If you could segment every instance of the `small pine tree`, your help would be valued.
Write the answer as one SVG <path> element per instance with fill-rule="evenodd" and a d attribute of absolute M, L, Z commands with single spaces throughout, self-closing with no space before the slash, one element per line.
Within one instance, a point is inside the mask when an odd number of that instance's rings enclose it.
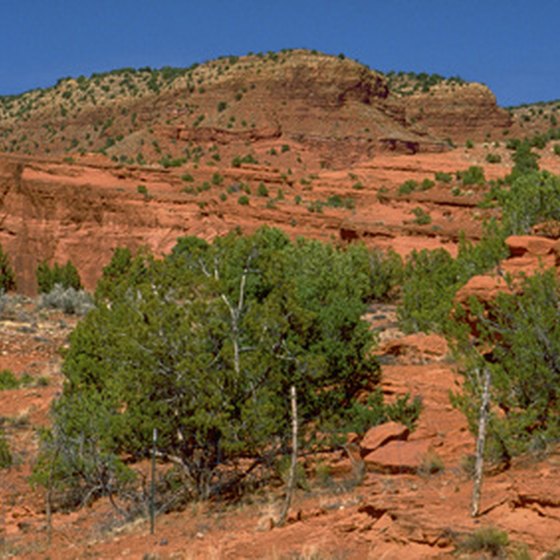
<path fill-rule="evenodd" d="M 14 290 L 16 287 L 15 276 L 10 264 L 6 252 L 5 254 L 1 245 L 0 246 L 0 290 L 4 291 Z"/>
<path fill-rule="evenodd" d="M 71 261 L 62 266 L 56 262 L 51 269 L 45 260 L 38 265 L 36 275 L 38 287 L 41 293 L 50 293 L 57 284 L 65 288 L 72 288 L 76 290 L 82 289 L 82 286 L 78 271 Z"/>

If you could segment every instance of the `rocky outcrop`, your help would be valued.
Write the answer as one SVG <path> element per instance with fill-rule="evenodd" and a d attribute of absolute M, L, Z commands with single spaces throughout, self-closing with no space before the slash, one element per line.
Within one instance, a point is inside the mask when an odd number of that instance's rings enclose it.
<path fill-rule="evenodd" d="M 474 276 L 459 290 L 456 296 L 457 301 L 466 305 L 470 297 L 474 297 L 487 304 L 491 302 L 499 292 L 511 292 L 523 277 L 552 268 L 558 269 L 560 265 L 560 242 L 543 237 L 527 235 L 523 236 L 511 236 L 506 241 L 509 251 L 509 257 L 501 262 L 498 273 Z M 510 275 L 512 282 L 506 281 L 505 275 Z"/>
<path fill-rule="evenodd" d="M 485 138 L 487 134 L 491 135 L 508 128 L 512 125 L 512 119 L 508 112 L 498 107 L 493 93 L 484 85 L 475 83 L 467 84 L 442 84 L 432 87 L 426 92 L 419 92 L 403 99 L 408 122 L 417 127 L 425 129 L 429 134 L 441 138 L 448 138 L 456 142 L 464 141 L 468 139 L 481 140 Z"/>

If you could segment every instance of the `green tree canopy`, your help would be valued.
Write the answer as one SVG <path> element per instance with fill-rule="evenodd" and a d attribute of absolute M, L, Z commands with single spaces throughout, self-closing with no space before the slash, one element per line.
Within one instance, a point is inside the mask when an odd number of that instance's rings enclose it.
<path fill-rule="evenodd" d="M 94 442 L 97 457 L 144 457 L 149 451 L 153 428 L 158 428 L 160 454 L 179 465 L 192 495 L 207 496 L 235 483 L 256 464 L 263 463 L 287 447 L 289 416 L 288 395 L 291 384 L 297 387 L 299 418 L 306 442 L 324 425 L 342 425 L 361 391 L 376 386 L 380 369 L 370 351 L 375 340 L 363 317 L 365 299 L 370 290 L 368 275 L 356 263 L 355 255 L 316 241 L 299 240 L 293 243 L 279 230 L 264 228 L 248 238 L 235 233 L 208 243 L 192 237 L 180 239 L 169 256 L 159 262 L 144 254 L 133 257 L 124 251 L 117 252 L 98 287 L 97 308 L 88 314 L 72 334 L 62 369 L 66 379 L 62 396 L 54 406 L 54 426 L 50 449 L 58 441 L 63 450 L 57 462 L 77 456 L 69 452 L 83 441 Z M 84 460 L 72 466 L 75 479 L 84 478 Z"/>

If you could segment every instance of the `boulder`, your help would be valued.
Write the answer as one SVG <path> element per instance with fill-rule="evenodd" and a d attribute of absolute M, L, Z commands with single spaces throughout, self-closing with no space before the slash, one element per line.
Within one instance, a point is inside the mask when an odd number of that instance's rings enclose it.
<path fill-rule="evenodd" d="M 471 278 L 457 293 L 455 298 L 458 303 L 462 304 L 466 304 L 471 296 L 475 297 L 479 300 L 487 303 L 493 301 L 499 292 L 511 292 L 505 280 L 500 276 L 479 275 Z"/>
<path fill-rule="evenodd" d="M 421 465 L 423 459 L 430 449 L 430 440 L 418 440 L 416 441 L 392 441 L 385 445 L 369 453 L 364 457 L 364 461 L 368 470 L 377 472 L 398 474 L 407 473 L 415 473 Z"/>
<path fill-rule="evenodd" d="M 392 441 L 399 440 L 406 440 L 410 432 L 406 426 L 395 422 L 389 422 L 370 428 L 366 433 L 360 445 L 362 457 L 367 454 Z"/>
<path fill-rule="evenodd" d="M 555 249 L 556 241 L 548 238 L 536 236 L 524 235 L 526 236 L 511 236 L 506 239 L 506 244 L 509 249 L 511 257 L 520 257 L 525 255 L 528 253 L 534 256 L 543 256 L 552 253 Z"/>

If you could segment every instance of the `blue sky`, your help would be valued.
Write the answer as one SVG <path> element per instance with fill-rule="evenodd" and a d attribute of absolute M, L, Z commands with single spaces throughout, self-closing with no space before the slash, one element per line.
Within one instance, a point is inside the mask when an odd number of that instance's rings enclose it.
<path fill-rule="evenodd" d="M 334 54 L 343 53 L 381 71 L 398 70 L 458 75 L 468 80 L 486 83 L 492 89 L 502 106 L 560 98 L 560 0 L 250 0 L 73 0 L 0 0 L 0 94 L 11 94 L 54 84 L 60 77 L 84 75 L 127 66 L 138 67 L 185 66 L 224 55 L 303 47 Z"/>

